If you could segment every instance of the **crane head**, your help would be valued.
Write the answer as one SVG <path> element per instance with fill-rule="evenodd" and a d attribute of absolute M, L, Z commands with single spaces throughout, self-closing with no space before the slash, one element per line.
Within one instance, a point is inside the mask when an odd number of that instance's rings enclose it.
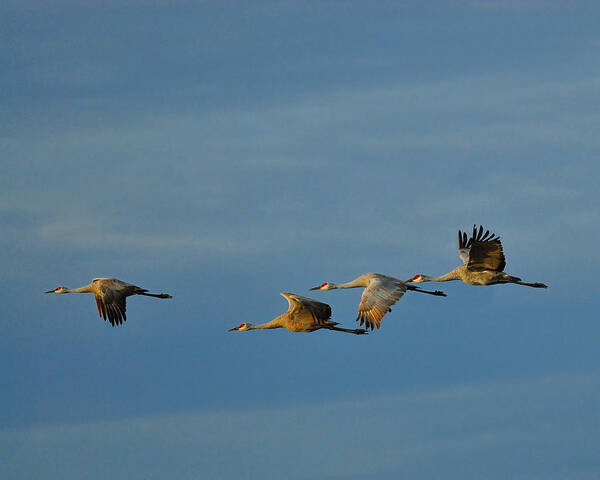
<path fill-rule="evenodd" d="M 245 323 L 243 323 L 238 326 L 230 329 L 228 330 L 231 331 L 246 331 L 250 329 L 249 326 L 249 324 Z"/>
<path fill-rule="evenodd" d="M 55 293 L 57 294 L 66 293 L 65 291 L 65 287 L 61 286 L 59 286 L 54 289 L 55 290 L 50 290 L 43 293 Z"/>
<path fill-rule="evenodd" d="M 423 275 L 419 274 L 417 274 L 408 281 L 407 283 L 420 283 L 424 281 L 424 279 Z"/>
<path fill-rule="evenodd" d="M 332 288 L 332 284 L 326 282 L 320 285 L 309 289 L 311 290 L 328 290 Z"/>

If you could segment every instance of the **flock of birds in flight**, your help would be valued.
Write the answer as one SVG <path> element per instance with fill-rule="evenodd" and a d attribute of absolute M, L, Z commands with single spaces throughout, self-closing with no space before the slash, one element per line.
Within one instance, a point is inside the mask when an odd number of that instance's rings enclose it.
<path fill-rule="evenodd" d="M 504 272 L 506 263 L 500 238 L 488 230 L 484 233 L 482 225 L 477 229 L 475 225 L 470 239 L 465 232 L 458 231 L 458 253 L 464 264 L 441 276 L 435 277 L 418 274 L 405 282 L 390 276 L 374 273 L 367 273 L 349 282 L 341 284 L 326 282 L 309 290 L 326 290 L 364 287 L 356 319 L 364 328 L 350 329 L 339 327 L 337 322 L 331 321 L 331 307 L 327 304 L 316 300 L 291 293 L 280 293 L 289 301 L 289 308 L 287 312 L 268 322 L 261 324 L 242 323 L 228 331 L 244 331 L 262 329 L 284 328 L 293 332 L 311 332 L 321 329 L 325 329 L 355 334 L 367 334 L 369 329 L 379 328 L 383 318 L 407 290 L 438 296 L 446 296 L 444 292 L 424 290 L 411 283 L 455 281 L 460 280 L 470 285 L 489 285 L 511 283 L 537 288 L 548 288 L 544 283 L 528 283 Z M 73 289 L 60 286 L 44 293 L 94 293 L 99 316 L 110 322 L 113 327 L 126 321 L 126 297 L 133 295 L 140 295 L 158 298 L 173 298 L 168 293 L 154 294 L 143 288 L 113 278 L 96 278 L 88 285 Z"/>

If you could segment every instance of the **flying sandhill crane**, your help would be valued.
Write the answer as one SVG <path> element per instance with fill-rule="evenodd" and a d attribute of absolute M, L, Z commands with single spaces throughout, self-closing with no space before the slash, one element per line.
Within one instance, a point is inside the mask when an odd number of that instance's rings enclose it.
<path fill-rule="evenodd" d="M 389 311 L 391 312 L 391 306 L 402 297 L 407 290 L 439 296 L 446 296 L 446 294 L 440 291 L 433 292 L 421 289 L 393 277 L 375 273 L 367 273 L 347 283 L 339 284 L 327 282 L 312 288 L 309 290 L 326 290 L 364 287 L 356 321 L 360 321 L 361 327 L 364 323 L 367 329 L 373 330 L 375 325 L 380 328 L 381 321 L 385 314 Z"/>
<path fill-rule="evenodd" d="M 472 236 L 467 240 L 467 234 L 458 230 L 458 253 L 464 264 L 439 277 L 431 277 L 419 274 L 414 276 L 409 282 L 439 282 L 455 280 L 460 280 L 471 285 L 489 285 L 511 283 L 537 288 L 548 288 L 544 283 L 525 283 L 519 278 L 503 273 L 506 263 L 500 238 L 487 230 L 483 233 L 482 225 L 478 230 L 474 224 Z"/>
<path fill-rule="evenodd" d="M 311 332 L 321 329 L 325 329 L 355 334 L 359 335 L 368 333 L 363 329 L 349 329 L 337 327 L 338 323 L 330 320 L 331 316 L 331 307 L 327 304 L 305 297 L 290 293 L 282 292 L 281 295 L 287 299 L 289 303 L 289 308 L 287 312 L 268 322 L 256 325 L 249 323 L 243 323 L 237 327 L 231 329 L 228 331 L 245 331 L 257 329 L 267 329 L 284 328 L 293 332 Z"/>
<path fill-rule="evenodd" d="M 126 297 L 133 295 L 141 295 L 159 298 L 172 298 L 172 296 L 165 293 L 157 294 L 147 293 L 148 290 L 122 281 L 115 278 L 94 278 L 91 284 L 74 289 L 72 289 L 60 286 L 53 290 L 46 291 L 45 293 L 54 293 L 58 294 L 71 293 L 94 293 L 99 316 L 109 320 L 112 326 L 119 325 L 126 321 Z"/>

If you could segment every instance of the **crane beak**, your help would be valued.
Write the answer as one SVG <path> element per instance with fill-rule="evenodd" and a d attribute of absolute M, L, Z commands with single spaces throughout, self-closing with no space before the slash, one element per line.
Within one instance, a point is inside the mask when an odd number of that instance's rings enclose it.
<path fill-rule="evenodd" d="M 309 289 L 310 290 L 319 290 L 321 286 L 321 285 L 317 286 L 316 286 Z"/>
<path fill-rule="evenodd" d="M 229 332 L 233 331 L 237 331 L 238 329 L 238 327 L 233 327 L 235 328 L 232 328 L 228 330 Z"/>
<path fill-rule="evenodd" d="M 50 291 L 43 292 L 47 294 L 50 293 L 54 293 L 54 290 L 50 290 Z"/>

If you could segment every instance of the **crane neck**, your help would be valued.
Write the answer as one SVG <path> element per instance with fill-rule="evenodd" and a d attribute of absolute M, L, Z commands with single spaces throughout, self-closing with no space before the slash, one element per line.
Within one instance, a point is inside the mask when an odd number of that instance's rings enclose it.
<path fill-rule="evenodd" d="M 281 321 L 280 322 L 281 317 L 278 317 L 268 322 L 260 324 L 248 324 L 248 328 L 249 330 L 256 329 L 269 329 L 282 328 Z"/>
<path fill-rule="evenodd" d="M 424 281 L 441 282 L 457 280 L 461 280 L 461 272 L 462 266 L 461 266 L 443 275 L 437 277 L 433 277 L 422 275 Z"/>
<path fill-rule="evenodd" d="M 64 292 L 67 293 L 93 293 L 94 291 L 92 284 L 90 284 L 77 288 L 73 289 L 64 287 Z"/>
<path fill-rule="evenodd" d="M 330 283 L 331 287 L 329 288 L 334 289 L 347 289 L 352 288 L 365 287 L 365 286 L 364 282 L 360 281 L 360 278 L 352 280 L 352 281 L 340 284 Z"/>

